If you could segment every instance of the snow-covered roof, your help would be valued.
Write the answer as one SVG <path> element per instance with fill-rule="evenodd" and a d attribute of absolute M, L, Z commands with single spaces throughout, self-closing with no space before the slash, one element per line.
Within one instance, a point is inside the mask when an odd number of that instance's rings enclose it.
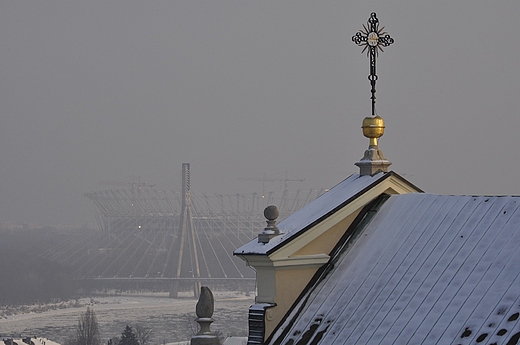
<path fill-rule="evenodd" d="M 239 248 L 234 253 L 235 255 L 268 254 L 276 249 L 281 245 L 295 238 L 313 226 L 343 207 L 374 186 L 392 176 L 394 176 L 410 184 L 397 174 L 393 172 L 384 173 L 382 172 L 372 175 L 374 176 L 366 175 L 353 174 L 312 202 L 277 224 L 277 226 L 282 234 L 271 239 L 267 244 L 259 243 L 257 239 L 253 240 Z"/>
<path fill-rule="evenodd" d="M 31 337 L 23 338 L 15 338 L 3 337 L 2 339 L 4 344 L 13 344 L 24 345 L 30 342 L 36 345 L 60 345 L 60 344 L 50 340 L 46 338 L 29 338 Z"/>
<path fill-rule="evenodd" d="M 330 272 L 308 289 L 270 340 L 282 344 L 475 344 L 516 344 L 520 336 L 520 197 L 495 197 L 443 196 L 427 194 L 392 195 L 380 208 L 370 223 L 362 230 L 358 228 L 345 244 Z"/>
<path fill-rule="evenodd" d="M 224 345 L 246 345 L 247 343 L 248 338 L 246 337 L 230 337 L 226 338 L 223 344 Z"/>

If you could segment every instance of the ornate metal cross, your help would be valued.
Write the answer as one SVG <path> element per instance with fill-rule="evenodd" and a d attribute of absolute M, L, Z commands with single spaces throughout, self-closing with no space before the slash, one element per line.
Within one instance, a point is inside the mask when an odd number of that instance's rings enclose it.
<path fill-rule="evenodd" d="M 382 47 L 386 47 L 395 42 L 384 30 L 384 27 L 379 28 L 379 22 L 375 12 L 373 12 L 367 22 L 367 26 L 363 25 L 363 30 L 359 30 L 352 38 L 352 41 L 358 45 L 363 47 L 362 53 L 366 51 L 370 59 L 370 74 L 368 77 L 371 83 L 372 115 L 375 116 L 375 105 L 376 99 L 375 95 L 376 91 L 375 86 L 378 78 L 376 74 L 376 57 L 378 56 L 379 50 L 383 52 Z"/>

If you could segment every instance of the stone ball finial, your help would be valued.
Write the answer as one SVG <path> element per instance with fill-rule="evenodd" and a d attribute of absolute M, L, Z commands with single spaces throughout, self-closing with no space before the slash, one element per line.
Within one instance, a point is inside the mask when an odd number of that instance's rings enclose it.
<path fill-rule="evenodd" d="M 276 225 L 276 220 L 279 216 L 279 212 L 278 208 L 274 205 L 269 205 L 264 210 L 264 215 L 267 220 L 267 225 L 262 232 L 258 236 L 258 242 L 266 244 L 273 237 L 281 233 Z"/>
<path fill-rule="evenodd" d="M 264 214 L 265 218 L 271 221 L 275 220 L 277 219 L 279 215 L 279 211 L 277 207 L 274 205 L 268 205 L 264 210 Z"/>

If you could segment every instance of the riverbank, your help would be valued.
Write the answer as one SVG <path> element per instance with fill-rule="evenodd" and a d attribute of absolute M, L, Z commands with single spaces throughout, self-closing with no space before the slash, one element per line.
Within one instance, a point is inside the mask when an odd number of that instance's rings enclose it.
<path fill-rule="evenodd" d="M 195 306 L 197 301 L 190 293 L 181 294 L 179 299 L 169 299 L 167 293 L 125 294 L 109 296 L 95 296 L 52 305 L 36 305 L 2 309 L 0 316 L 0 336 L 30 336 L 45 337 L 63 344 L 67 338 L 73 335 L 79 317 L 85 311 L 87 306 L 94 310 L 98 320 L 102 340 L 105 344 L 108 339 L 120 335 L 125 326 L 137 324 L 154 329 L 151 344 L 161 344 L 187 340 L 196 329 L 195 317 Z M 226 291 L 213 291 L 215 299 L 214 322 L 211 327 L 213 331 L 219 331 L 225 336 L 247 336 L 247 312 L 254 299 L 252 295 L 247 296 L 241 293 Z"/>

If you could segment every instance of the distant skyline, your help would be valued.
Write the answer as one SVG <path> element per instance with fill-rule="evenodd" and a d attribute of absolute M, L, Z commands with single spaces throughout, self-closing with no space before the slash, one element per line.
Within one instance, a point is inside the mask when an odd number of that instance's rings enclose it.
<path fill-rule="evenodd" d="M 83 193 L 115 187 L 100 185 L 101 181 L 127 180 L 137 175 L 145 182 L 167 188 L 177 183 L 183 162 L 191 163 L 194 192 L 230 194 L 260 191 L 262 182 L 246 180 L 263 176 L 306 180 L 290 184 L 290 189 L 330 188 L 359 169 L 353 164 L 361 158 L 369 142 L 361 134 L 361 120 L 371 112 L 368 60 L 351 38 L 374 12 L 396 42 L 377 58 L 377 112 L 385 119 L 386 131 L 379 144 L 394 170 L 427 192 L 442 194 L 520 194 L 516 173 L 520 164 L 520 70 L 517 65 L 520 42 L 517 25 L 520 1 L 462 1 L 418 2 L 409 0 L 385 1 L 256 1 L 102 1 L 74 2 L 53 0 L 42 2 L 1 2 L 0 7 L 0 221 L 79 225 L 94 222 L 94 213 Z M 272 183 L 268 188 L 284 188 Z"/>

